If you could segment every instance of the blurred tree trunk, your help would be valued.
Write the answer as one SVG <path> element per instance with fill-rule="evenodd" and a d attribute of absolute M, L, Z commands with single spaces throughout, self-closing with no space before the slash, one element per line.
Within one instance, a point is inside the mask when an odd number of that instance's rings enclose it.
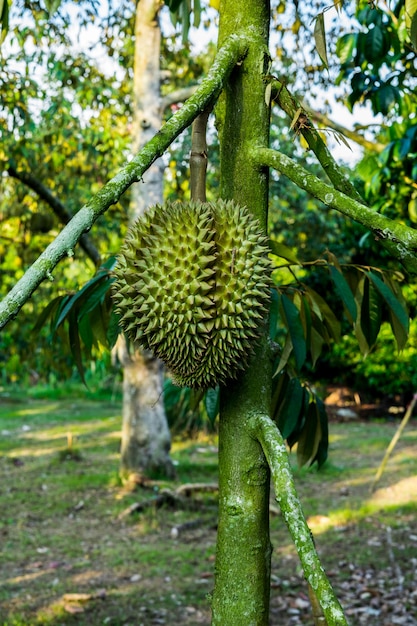
<path fill-rule="evenodd" d="M 169 454 L 171 441 L 163 401 L 163 373 L 161 363 L 149 353 L 136 350 L 130 355 L 123 338 L 118 344 L 118 356 L 124 368 L 123 393 L 123 418 L 120 473 L 122 477 L 152 475 L 172 477 L 175 473 Z M 141 0 L 137 4 L 135 31 L 135 41 L 132 146 L 132 151 L 135 155 L 144 144 L 154 136 L 161 126 L 162 118 L 160 91 L 160 55 L 161 35 L 158 17 L 160 6 L 159 0 Z M 133 186 L 129 219 L 132 223 L 152 204 L 163 203 L 163 165 L 160 158 L 147 172 L 143 180 Z"/>

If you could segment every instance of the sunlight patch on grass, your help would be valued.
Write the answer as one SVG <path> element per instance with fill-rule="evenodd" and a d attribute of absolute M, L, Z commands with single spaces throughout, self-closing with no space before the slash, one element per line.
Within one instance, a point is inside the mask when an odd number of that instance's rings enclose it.
<path fill-rule="evenodd" d="M 42 415 L 42 414 L 60 410 L 60 406 L 58 402 L 53 404 L 45 404 L 41 406 L 33 407 L 35 408 L 20 409 L 14 412 L 16 416 L 22 417 L 30 415 Z"/>
<path fill-rule="evenodd" d="M 395 505 L 397 506 L 411 503 L 415 503 L 417 509 L 417 475 L 402 479 L 387 487 L 382 487 L 376 490 L 372 496 L 368 501 L 371 505 L 382 507 Z"/>

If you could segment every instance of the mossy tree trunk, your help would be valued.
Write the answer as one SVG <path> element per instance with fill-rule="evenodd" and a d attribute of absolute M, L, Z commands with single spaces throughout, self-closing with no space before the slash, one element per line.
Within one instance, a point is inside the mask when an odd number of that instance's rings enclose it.
<path fill-rule="evenodd" d="M 251 435 L 247 425 L 251 417 L 258 413 L 269 414 L 270 410 L 272 360 L 268 340 L 266 319 L 263 334 L 248 369 L 237 380 L 221 390 L 221 402 L 219 436 L 219 522 L 217 546 L 215 587 L 212 604 L 214 625 L 233 626 L 267 625 L 269 621 L 269 601 L 271 548 L 269 536 L 269 503 L 270 473 L 260 443 Z M 216 111 L 221 143 L 221 196 L 248 207 L 266 232 L 268 196 L 268 171 L 251 162 L 250 153 L 254 146 L 267 147 L 269 139 L 269 111 L 265 101 L 265 78 L 269 65 L 268 42 L 269 16 L 269 2 L 262 0 L 222 0 L 220 8 L 219 48 L 234 33 L 244 33 L 248 38 L 249 48 L 243 62 L 232 72 Z"/>

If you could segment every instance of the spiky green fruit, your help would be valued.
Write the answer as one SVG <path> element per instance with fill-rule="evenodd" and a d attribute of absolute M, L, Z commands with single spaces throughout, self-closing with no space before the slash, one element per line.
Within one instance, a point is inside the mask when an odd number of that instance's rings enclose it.
<path fill-rule="evenodd" d="M 245 367 L 269 302 L 271 265 L 268 256 L 267 240 L 262 234 L 258 223 L 247 210 L 230 201 L 219 201 L 215 203 L 171 203 L 153 206 L 131 228 L 121 251 L 115 271 L 116 278 L 113 295 L 122 326 L 130 339 L 151 351 L 165 362 L 170 369 L 177 384 L 199 388 L 206 388 L 221 384 Z"/>

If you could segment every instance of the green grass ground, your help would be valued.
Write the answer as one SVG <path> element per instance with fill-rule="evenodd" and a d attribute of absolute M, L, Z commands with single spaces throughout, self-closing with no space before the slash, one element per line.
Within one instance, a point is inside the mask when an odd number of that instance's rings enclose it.
<path fill-rule="evenodd" d="M 66 399 L 0 398 L 0 626 L 134 626 L 160 624 L 210 624 L 208 595 L 213 585 L 216 524 L 216 493 L 198 494 L 194 511 L 150 507 L 144 512 L 119 518 L 119 514 L 132 504 L 151 498 L 167 485 L 162 483 L 134 492 L 118 481 L 118 456 L 121 419 L 120 404 L 88 400 Z M 305 511 L 324 564 L 353 625 L 417 625 L 417 423 L 409 424 L 374 495 L 368 491 L 375 472 L 397 424 L 381 421 L 366 423 L 331 424 L 330 460 L 322 470 L 294 470 Z M 279 514 L 270 516 L 274 549 L 271 592 L 271 625 L 311 624 L 307 593 L 295 552 Z M 213 482 L 217 481 L 216 439 L 203 436 L 198 440 L 174 442 L 172 455 L 177 465 L 178 480 L 168 486 L 172 488 L 186 482 Z"/>

